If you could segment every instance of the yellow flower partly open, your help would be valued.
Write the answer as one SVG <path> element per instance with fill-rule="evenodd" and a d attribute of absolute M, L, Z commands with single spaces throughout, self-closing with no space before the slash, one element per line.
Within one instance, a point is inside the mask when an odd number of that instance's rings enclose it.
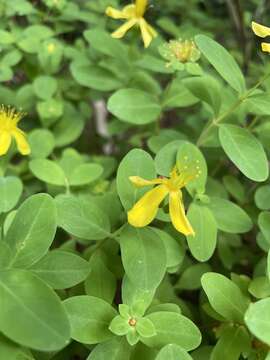
<path fill-rule="evenodd" d="M 121 19 L 128 20 L 124 24 L 115 31 L 112 35 L 115 38 L 122 38 L 126 33 L 130 29 L 137 24 L 140 28 L 145 48 L 149 46 L 153 38 L 157 36 L 156 31 L 148 24 L 144 18 L 145 13 L 148 1 L 146 0 L 136 0 L 134 4 L 128 5 L 124 7 L 121 11 L 110 7 L 106 8 L 106 15 L 115 19 Z"/>
<path fill-rule="evenodd" d="M 19 112 L 12 108 L 1 105 L 0 108 L 0 155 L 3 155 L 7 153 L 10 146 L 12 138 L 14 138 L 16 142 L 19 152 L 23 155 L 28 155 L 30 152 L 30 147 L 26 139 L 25 135 L 23 131 L 17 127 L 18 122 L 20 121 L 23 116 L 23 113 Z"/>
<path fill-rule="evenodd" d="M 181 233 L 185 235 L 195 235 L 194 231 L 186 216 L 183 201 L 181 188 L 185 187 L 190 181 L 199 176 L 201 172 L 198 165 L 189 170 L 187 166 L 182 166 L 180 173 L 175 166 L 168 178 L 158 178 L 151 180 L 146 180 L 138 176 L 132 176 L 128 179 L 137 187 L 142 187 L 152 185 L 158 185 L 146 193 L 133 207 L 128 213 L 128 222 L 135 227 L 144 227 L 153 221 L 158 211 L 160 203 L 162 202 L 167 195 L 169 195 L 169 212 L 173 226 Z"/>
<path fill-rule="evenodd" d="M 262 38 L 264 38 L 268 36 L 270 36 L 270 28 L 259 24 L 255 22 L 252 22 L 252 29 L 254 33 L 258 36 Z M 263 42 L 261 43 L 262 51 L 270 53 L 270 43 Z"/>

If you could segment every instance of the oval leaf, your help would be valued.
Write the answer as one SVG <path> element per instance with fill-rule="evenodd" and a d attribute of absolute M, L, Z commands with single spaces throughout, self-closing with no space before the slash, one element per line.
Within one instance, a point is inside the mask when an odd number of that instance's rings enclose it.
<path fill-rule="evenodd" d="M 195 232 L 195 236 L 187 236 L 187 240 L 189 248 L 192 254 L 197 260 L 202 262 L 206 261 L 211 258 L 214 252 L 216 246 L 217 236 L 217 225 L 214 217 L 211 211 L 207 208 L 203 206 L 192 204 L 188 211 L 188 218 Z"/>
<path fill-rule="evenodd" d="M 0 330 L 8 337 L 19 344 L 41 351 L 55 351 L 61 349 L 69 343 L 70 331 L 68 319 L 60 301 L 56 294 L 42 281 L 29 271 L 15 270 L 2 271 L 0 278 L 0 304 L 1 308 L 0 317 Z"/>
<path fill-rule="evenodd" d="M 201 335 L 199 330 L 193 322 L 184 316 L 181 315 L 174 312 L 169 312 L 164 311 L 160 312 L 156 312 L 149 314 L 146 318 L 150 319 L 152 323 L 153 323 L 157 333 L 156 335 L 150 338 L 143 338 L 140 340 L 148 346 L 153 347 L 161 347 L 172 343 L 181 346 L 184 350 L 189 351 L 194 349 L 200 345 L 201 339 Z"/>
<path fill-rule="evenodd" d="M 6 235 L 5 240 L 12 250 L 12 256 L 10 265 L 23 267 L 27 267 L 33 264 L 46 254 L 54 238 L 56 230 L 56 209 L 53 199 L 48 194 L 37 194 L 30 197 L 21 205 L 16 214 L 14 219 L 11 224 Z"/>
<path fill-rule="evenodd" d="M 59 226 L 71 234 L 80 238 L 88 240 L 101 240 L 110 235 L 110 223 L 107 215 L 95 204 L 93 200 L 91 202 L 71 196 L 65 195 L 61 195 L 56 198 L 56 202 L 58 222 Z"/>
<path fill-rule="evenodd" d="M 109 304 L 103 300 L 92 296 L 83 295 L 72 297 L 64 301 L 64 305 L 67 311 L 71 326 L 71 337 L 80 342 L 87 344 L 94 344 L 105 341 L 114 336 L 112 332 L 109 330 L 109 326 L 112 320 L 117 314 L 116 310 Z"/>
<path fill-rule="evenodd" d="M 150 123 L 156 120 L 159 116 L 161 112 L 161 107 L 153 96 L 143 91 L 135 89 L 121 89 L 115 93 L 109 98 L 108 105 L 108 109 L 110 112 L 121 120 L 132 124 L 141 125 Z"/>
<path fill-rule="evenodd" d="M 29 269 L 54 289 L 62 289 L 69 288 L 83 281 L 88 275 L 90 271 L 90 267 L 88 262 L 79 256 L 72 253 L 58 250 L 55 250 L 50 252 L 44 257 Z"/>
<path fill-rule="evenodd" d="M 237 322 L 241 324 L 243 322 L 244 314 L 248 307 L 249 303 L 249 299 L 245 297 L 238 286 L 233 282 L 221 274 L 210 272 L 203 275 L 201 280 L 202 286 L 204 290 L 213 309 L 221 315 L 228 320 Z"/>
<path fill-rule="evenodd" d="M 165 274 L 166 270 L 166 252 L 162 241 L 152 229 L 148 228 L 139 229 L 128 226 L 121 232 L 120 243 L 123 265 L 129 279 L 139 288 L 149 290 L 155 289 L 159 285 Z"/>
<path fill-rule="evenodd" d="M 212 39 L 204 35 L 195 35 L 195 41 L 199 49 L 211 64 L 216 70 L 230 86 L 238 92 L 242 94 L 245 90 L 245 80 L 240 68 L 234 59 L 226 49 L 221 45 Z"/>
<path fill-rule="evenodd" d="M 130 176 L 140 176 L 146 179 L 150 180 L 156 177 L 156 175 L 154 163 L 150 155 L 146 152 L 142 150 L 138 149 L 133 149 L 123 158 L 118 168 L 117 175 L 117 191 L 119 195 L 121 201 L 125 209 L 129 211 L 135 203 L 149 188 L 139 188 L 134 186 L 129 179 Z"/>
<path fill-rule="evenodd" d="M 222 124 L 219 128 L 219 138 L 222 146 L 225 152 L 230 159 L 245 176 L 252 180 L 260 182 L 267 179 L 269 174 L 269 170 L 268 161 L 263 147 L 256 137 L 247 130 L 238 126 L 233 125 L 229 124 Z"/>
<path fill-rule="evenodd" d="M 250 305 L 245 315 L 245 322 L 249 329 L 251 333 L 266 344 L 270 346 L 270 298 L 266 298 Z"/>

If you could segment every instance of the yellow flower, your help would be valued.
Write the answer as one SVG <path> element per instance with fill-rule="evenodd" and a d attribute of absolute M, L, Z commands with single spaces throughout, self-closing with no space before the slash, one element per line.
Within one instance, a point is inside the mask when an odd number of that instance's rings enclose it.
<path fill-rule="evenodd" d="M 268 36 L 270 36 L 270 28 L 259 24 L 255 22 L 252 22 L 252 29 L 254 33 L 258 36 L 262 38 L 264 38 Z M 263 42 L 261 43 L 262 51 L 270 53 L 270 43 Z"/>
<path fill-rule="evenodd" d="M 48 53 L 52 54 L 55 50 L 56 49 L 56 45 L 54 43 L 50 43 L 47 45 L 47 49 Z"/>
<path fill-rule="evenodd" d="M 10 107 L 6 108 L 3 104 L 0 108 L 0 155 L 3 155 L 7 153 L 10 146 L 13 137 L 16 141 L 19 152 L 23 155 L 28 155 L 30 152 L 30 147 L 26 139 L 24 132 L 17 127 L 18 122 L 20 121 L 24 114 L 20 112 L 16 112 L 16 110 Z"/>
<path fill-rule="evenodd" d="M 169 195 L 169 212 L 173 226 L 181 233 L 185 235 L 195 235 L 194 231 L 186 216 L 183 201 L 181 188 L 185 187 L 190 181 L 199 176 L 200 173 L 199 166 L 195 166 L 193 170 L 186 166 L 182 166 L 179 173 L 175 166 L 168 179 L 163 177 L 150 180 L 146 180 L 138 176 L 132 176 L 128 179 L 137 187 L 142 187 L 152 185 L 158 185 L 144 194 L 144 195 L 133 207 L 128 213 L 128 222 L 135 227 L 144 227 L 153 221 L 158 211 L 160 203 L 162 202 L 167 195 Z"/>
<path fill-rule="evenodd" d="M 106 10 L 106 15 L 115 19 L 123 19 L 128 20 L 124 24 L 115 31 L 112 35 L 115 38 L 122 38 L 126 33 L 129 29 L 136 25 L 139 25 L 141 32 L 145 48 L 149 46 L 153 38 L 157 36 L 156 31 L 148 24 L 144 18 L 144 14 L 146 10 L 148 0 L 136 0 L 135 3 L 124 7 L 122 11 L 109 7 Z"/>

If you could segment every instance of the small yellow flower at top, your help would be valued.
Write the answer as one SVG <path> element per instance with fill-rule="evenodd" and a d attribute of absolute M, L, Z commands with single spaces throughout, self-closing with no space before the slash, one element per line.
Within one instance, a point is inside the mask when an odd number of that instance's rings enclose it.
<path fill-rule="evenodd" d="M 151 223 L 154 219 L 158 211 L 160 203 L 164 200 L 167 195 L 169 195 L 169 212 L 172 223 L 176 230 L 185 235 L 195 235 L 194 231 L 189 221 L 186 216 L 184 206 L 182 193 L 181 189 L 187 185 L 187 183 L 199 177 L 201 173 L 199 166 L 193 166 L 191 167 L 183 164 L 172 170 L 169 178 L 162 177 L 151 180 L 146 180 L 138 176 L 132 176 L 128 179 L 137 187 L 142 187 L 152 185 L 158 185 L 144 194 L 142 198 L 138 201 L 128 213 L 128 222 L 135 227 L 143 227 Z M 180 167 L 180 171 L 178 171 L 179 167 Z"/>
<path fill-rule="evenodd" d="M 18 112 L 13 108 L 2 105 L 0 107 L 0 155 L 3 155 L 7 153 L 10 146 L 12 138 L 14 138 L 16 142 L 19 152 L 23 155 L 28 155 L 30 152 L 30 147 L 26 139 L 25 134 L 22 130 L 17 127 L 18 123 L 25 114 Z"/>
<path fill-rule="evenodd" d="M 254 33 L 258 36 L 262 38 L 264 38 L 268 36 L 270 36 L 270 28 L 259 24 L 255 22 L 252 22 L 252 29 Z M 263 42 L 261 43 L 262 51 L 270 53 L 270 43 Z"/>
<path fill-rule="evenodd" d="M 109 7 L 106 10 L 106 15 L 115 19 L 123 19 L 128 20 L 124 24 L 115 31 L 112 35 L 115 38 L 122 38 L 126 33 L 129 29 L 136 25 L 139 25 L 141 32 L 142 37 L 145 47 L 148 47 L 153 39 L 157 34 L 153 27 L 148 24 L 144 18 L 145 11 L 147 6 L 148 0 L 136 0 L 134 4 L 128 5 L 124 7 L 122 11 Z"/>
<path fill-rule="evenodd" d="M 48 53 L 52 54 L 55 50 L 56 49 L 56 45 L 54 43 L 50 43 L 47 45 L 47 49 Z"/>

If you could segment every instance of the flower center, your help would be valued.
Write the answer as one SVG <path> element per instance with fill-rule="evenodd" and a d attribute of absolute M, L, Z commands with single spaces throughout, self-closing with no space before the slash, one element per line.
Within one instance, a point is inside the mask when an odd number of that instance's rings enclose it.
<path fill-rule="evenodd" d="M 136 319 L 132 318 L 130 318 L 128 322 L 130 326 L 135 327 L 137 322 Z"/>

